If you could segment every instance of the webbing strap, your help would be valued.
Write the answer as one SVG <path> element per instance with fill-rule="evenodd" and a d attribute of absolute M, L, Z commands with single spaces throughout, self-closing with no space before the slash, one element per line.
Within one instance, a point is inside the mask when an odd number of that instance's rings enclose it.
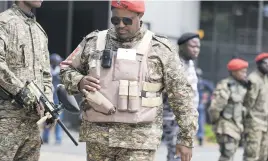
<path fill-rule="evenodd" d="M 104 31 L 100 31 L 98 34 L 98 36 L 96 46 L 96 50 L 99 51 L 103 51 L 105 49 L 106 41 L 106 37 L 108 30 L 102 30 Z"/>

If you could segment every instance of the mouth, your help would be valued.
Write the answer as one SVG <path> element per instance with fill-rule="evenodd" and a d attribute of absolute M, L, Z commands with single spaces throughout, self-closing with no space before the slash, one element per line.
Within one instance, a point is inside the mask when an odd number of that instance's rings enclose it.
<path fill-rule="evenodd" d="M 126 34 L 128 32 L 126 30 L 120 29 L 118 31 L 119 34 Z"/>

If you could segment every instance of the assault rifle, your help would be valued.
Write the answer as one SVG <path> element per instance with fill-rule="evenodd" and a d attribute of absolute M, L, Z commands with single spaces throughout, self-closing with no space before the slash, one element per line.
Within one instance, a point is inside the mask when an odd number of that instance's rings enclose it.
<path fill-rule="evenodd" d="M 76 141 L 72 136 L 66 127 L 62 122 L 62 121 L 58 119 L 60 112 L 64 109 L 69 112 L 74 113 L 78 113 L 80 110 L 75 98 L 71 95 L 68 95 L 67 91 L 65 89 L 64 85 L 60 84 L 57 87 L 57 93 L 59 100 L 60 103 L 57 105 L 55 105 L 49 101 L 45 95 L 36 84 L 32 81 L 26 81 L 26 86 L 33 92 L 36 97 L 38 102 L 41 102 L 44 106 L 45 110 L 47 113 L 45 116 L 40 119 L 37 123 L 39 125 L 43 123 L 48 119 L 52 118 L 56 120 L 57 120 L 57 122 L 62 128 L 76 146 L 79 144 Z M 2 87 L 0 85 L 0 99 L 5 100 L 10 100 L 12 104 L 16 105 L 17 106 L 24 107 L 23 103 L 17 100 L 15 97 Z"/>
<path fill-rule="evenodd" d="M 56 120 L 57 120 L 57 122 L 62 128 L 76 146 L 78 145 L 78 144 L 74 138 L 72 136 L 66 127 L 62 122 L 62 121 L 58 119 L 59 115 L 60 112 L 64 109 L 72 113 L 78 113 L 80 110 L 78 105 L 74 97 L 75 96 L 68 95 L 66 90 L 65 89 L 64 85 L 60 84 L 57 87 L 57 93 L 59 100 L 60 104 L 56 105 L 52 104 L 47 98 L 36 84 L 32 81 L 27 81 L 26 84 L 26 86 L 32 90 L 35 95 L 38 101 L 42 103 L 44 105 L 45 111 L 49 113 L 40 119 L 40 120 L 36 123 L 40 125 L 48 119 L 52 118 Z"/>

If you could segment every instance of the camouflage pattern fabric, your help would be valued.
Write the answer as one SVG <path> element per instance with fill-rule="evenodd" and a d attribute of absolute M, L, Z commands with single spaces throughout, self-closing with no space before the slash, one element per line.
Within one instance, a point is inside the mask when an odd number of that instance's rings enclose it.
<path fill-rule="evenodd" d="M 183 64 L 186 76 L 186 77 L 188 81 L 192 87 L 194 91 L 194 105 L 197 109 L 198 108 L 199 102 L 199 95 L 197 87 L 198 82 L 197 73 L 196 75 L 195 65 L 193 61 L 194 60 L 188 60 L 190 61 L 184 60 L 181 56 L 181 61 Z"/>
<path fill-rule="evenodd" d="M 245 120 L 245 142 L 244 161 L 266 161 L 267 159 L 268 147 L 267 149 L 268 143 L 268 130 L 267 132 L 268 124 L 268 98 L 267 100 L 268 92 L 268 77 L 257 70 L 255 70 L 250 74 L 248 79 L 251 81 L 252 85 L 246 96 L 244 105 L 248 110 L 248 114 Z"/>
<path fill-rule="evenodd" d="M 176 142 L 177 134 L 179 131 L 179 127 L 175 120 L 175 116 L 171 107 L 169 106 L 168 101 L 165 101 L 164 103 L 163 114 L 163 137 L 165 142 L 167 146 L 168 151 L 167 158 L 168 158 L 167 161 L 177 161 L 180 159 L 174 159 L 174 158 L 176 151 Z M 194 91 L 194 96 L 193 103 L 195 108 L 198 108 L 199 98 L 198 90 L 197 89 L 197 85 L 198 81 L 195 69 L 194 62 L 191 60 L 187 61 L 182 58 L 180 59 L 183 64 L 184 69 L 185 71 L 185 75 L 188 81 L 192 87 Z"/>
<path fill-rule="evenodd" d="M 268 133 L 257 129 L 251 128 L 253 129 L 247 130 L 247 132 L 245 134 L 245 142 L 244 147 L 245 145 L 244 152 L 244 160 L 242 161 L 267 161 L 268 157 Z"/>
<path fill-rule="evenodd" d="M 1 86 L 11 94 L 16 95 L 24 86 L 27 80 L 34 80 L 41 90 L 42 88 L 43 91 L 51 102 L 53 102 L 52 85 L 52 78 L 50 74 L 50 67 L 48 47 L 48 41 L 47 36 L 45 32 L 40 25 L 36 22 L 35 17 L 28 17 L 20 10 L 18 6 L 14 4 L 11 8 L 5 11 L 0 14 L 0 82 Z M 29 115 L 29 111 L 25 108 L 26 109 L 21 109 L 11 104 L 10 100 L 0 100 L 0 117 L 10 117 L 31 118 L 35 119 L 39 117 L 35 114 L 33 115 Z"/>
<path fill-rule="evenodd" d="M 237 140 L 240 140 L 242 132 L 244 131 L 244 127 L 243 124 L 244 120 L 243 119 L 246 112 L 246 108 L 243 106 L 243 102 L 247 91 L 247 88 L 237 81 L 232 78 L 233 77 L 229 77 L 225 79 L 224 79 L 217 84 L 215 91 L 214 91 L 212 100 L 211 105 L 209 108 L 209 114 L 213 124 L 214 124 L 214 129 L 216 134 L 225 134 Z"/>
<path fill-rule="evenodd" d="M 13 118 L 3 118 L 1 119 L 0 120 L 0 160 L 3 161 L 38 161 L 39 159 L 41 143 L 40 133 L 38 127 L 35 122 L 30 121 L 28 120 Z"/>
<path fill-rule="evenodd" d="M 233 138 L 228 135 L 223 134 L 222 136 L 222 134 L 218 134 L 217 136 L 216 134 L 217 141 L 219 145 L 220 149 L 220 153 L 221 153 L 219 160 L 220 161 L 233 161 L 233 158 L 235 153 L 237 149 L 239 144 L 239 140 L 237 140 Z"/>
<path fill-rule="evenodd" d="M 243 119 L 246 112 L 246 110 L 243 104 L 244 100 L 247 90 L 247 88 L 233 78 L 233 77 L 229 77 L 222 80 L 218 83 L 214 92 L 211 104 L 209 108 L 209 114 L 211 118 L 214 128 L 214 130 L 217 136 L 217 140 L 220 147 L 220 151 L 221 155 L 218 161 L 231 161 L 238 147 L 241 136 L 244 129 L 243 123 Z"/>
<path fill-rule="evenodd" d="M 153 150 L 146 150 L 132 149 L 107 147 L 106 145 L 97 143 L 91 143 L 87 142 L 86 145 L 87 157 L 87 161 L 154 161 L 155 153 L 155 151 Z"/>
<path fill-rule="evenodd" d="M 247 94 L 246 96 L 244 105 L 248 110 L 248 116 L 245 123 L 246 129 L 244 130 L 249 130 L 253 127 L 255 128 L 266 132 L 268 128 L 268 98 L 267 100 L 268 92 L 268 76 L 264 75 L 260 72 L 256 70 L 251 73 L 248 78 L 251 82 L 252 83 L 251 88 Z"/>
<path fill-rule="evenodd" d="M 198 126 L 197 122 L 198 116 L 197 110 L 193 105 L 193 92 L 191 86 L 186 79 L 183 73 L 183 67 L 180 61 L 176 50 L 166 38 L 155 36 L 154 35 L 151 44 L 152 46 L 148 54 L 148 76 L 147 80 L 152 83 L 164 83 L 169 99 L 169 103 L 173 110 L 176 116 L 176 120 L 181 129 L 179 134 L 177 143 L 190 147 L 194 146 L 193 142 Z M 100 143 L 110 147 L 116 147 L 136 149 L 147 149 L 156 150 L 159 146 L 162 134 L 163 112 L 163 107 L 159 105 L 158 109 L 157 116 L 154 122 L 149 124 L 134 124 L 112 123 L 94 123 L 83 121 L 80 132 L 80 141 L 86 141 L 90 143 Z M 78 84 L 85 74 L 90 74 L 88 66 L 91 62 L 94 51 L 95 52 L 97 36 L 98 31 L 94 31 L 85 37 L 86 43 L 84 48 L 81 44 L 69 57 L 75 57 L 75 62 L 79 62 L 77 66 L 62 66 L 61 73 L 61 79 L 70 94 L 74 94 L 79 93 Z M 143 28 L 132 38 L 123 42 L 117 38 L 113 28 L 108 30 L 106 48 L 116 50 L 119 48 L 130 48 L 137 44 L 142 38 L 146 30 Z"/>
<path fill-rule="evenodd" d="M 39 87 L 46 95 L 51 102 L 53 101 L 52 86 L 52 81 L 50 73 L 50 67 L 47 36 L 45 32 L 42 28 L 36 21 L 35 17 L 27 17 L 18 6 L 14 4 L 11 8 L 5 11 L 0 14 L 0 85 L 7 91 L 13 95 L 16 95 L 24 86 L 27 80 L 34 80 Z M 39 153 L 41 144 L 40 135 L 36 123 L 40 118 L 35 109 L 28 108 L 22 108 L 11 103 L 11 100 L 4 100 L 0 99 L 0 152 L 0 160 L 7 161 L 37 161 L 39 158 Z"/>

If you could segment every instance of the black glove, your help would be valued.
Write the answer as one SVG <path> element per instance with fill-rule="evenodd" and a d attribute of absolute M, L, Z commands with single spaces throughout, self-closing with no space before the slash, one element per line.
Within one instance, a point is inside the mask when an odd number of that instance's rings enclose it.
<path fill-rule="evenodd" d="M 252 83 L 249 79 L 247 82 L 247 89 L 250 90 L 252 85 Z"/>
<path fill-rule="evenodd" d="M 46 120 L 46 124 L 49 125 L 53 125 L 55 123 L 55 119 L 54 118 L 50 118 Z"/>
<path fill-rule="evenodd" d="M 34 108 L 36 103 L 37 103 L 37 99 L 36 97 L 30 89 L 26 87 L 25 87 L 23 88 L 22 88 L 18 94 L 16 94 L 15 98 L 17 102 L 21 104 L 25 107 L 29 109 L 32 108 Z"/>

